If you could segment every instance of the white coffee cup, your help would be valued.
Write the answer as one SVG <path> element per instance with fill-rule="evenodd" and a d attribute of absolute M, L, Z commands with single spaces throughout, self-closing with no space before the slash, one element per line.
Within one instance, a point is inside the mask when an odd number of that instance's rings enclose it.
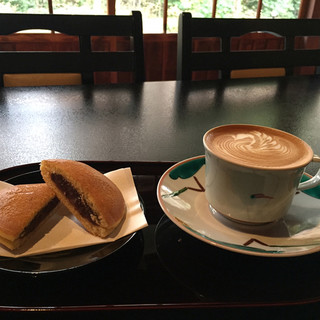
<path fill-rule="evenodd" d="M 211 208 L 228 218 L 242 223 L 257 224 L 269 223 L 281 219 L 287 212 L 298 189 L 308 189 L 320 184 L 320 171 L 311 179 L 303 183 L 299 183 L 306 166 L 312 161 L 319 161 L 319 157 L 315 156 L 311 148 L 307 143 L 295 136 L 283 131 L 267 127 L 251 125 L 243 125 L 225 125 L 210 129 L 204 134 L 203 141 L 205 149 L 206 171 L 205 175 L 206 197 Z"/>

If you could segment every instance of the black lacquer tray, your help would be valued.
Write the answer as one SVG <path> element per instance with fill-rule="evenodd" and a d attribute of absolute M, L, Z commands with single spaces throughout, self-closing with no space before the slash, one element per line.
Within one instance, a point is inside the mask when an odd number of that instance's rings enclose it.
<path fill-rule="evenodd" d="M 247 317 L 251 314 L 260 314 L 262 309 L 265 315 L 278 311 L 295 316 L 300 313 L 306 316 L 308 312 L 316 312 L 320 298 L 320 279 L 318 272 L 320 261 L 320 253 L 315 253 L 307 256 L 282 259 L 247 256 L 211 246 L 196 239 L 181 230 L 166 217 L 161 210 L 156 197 L 156 189 L 160 177 L 174 163 L 170 162 L 106 162 L 85 161 L 90 165 L 103 172 L 125 167 L 131 167 L 137 190 L 143 204 L 149 226 L 137 232 L 113 253 L 91 263 L 55 272 L 32 273 L 6 271 L 0 260 L 0 280 L 3 294 L 0 299 L 0 311 L 24 317 L 35 311 L 47 316 L 56 313 L 88 319 L 93 314 L 112 319 L 152 319 L 161 319 L 171 317 L 178 319 L 192 319 L 214 315 L 226 317 L 233 315 Z M 42 181 L 37 163 L 0 170 L 0 180 L 14 184 L 27 183 L 34 183 Z"/>

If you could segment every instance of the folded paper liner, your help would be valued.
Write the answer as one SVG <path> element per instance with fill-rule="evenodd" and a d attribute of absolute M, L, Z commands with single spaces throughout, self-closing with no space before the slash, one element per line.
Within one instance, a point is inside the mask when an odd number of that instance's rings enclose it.
<path fill-rule="evenodd" d="M 45 223 L 30 238 L 22 247 L 12 251 L 3 246 L 0 246 L 0 256 L 16 258 L 21 257 L 55 252 L 111 242 L 115 241 L 125 236 L 133 233 L 147 226 L 147 222 L 142 208 L 139 199 L 135 186 L 131 170 L 130 168 L 124 168 L 106 173 L 105 175 L 116 184 L 123 194 L 127 208 L 127 213 L 125 218 L 120 224 L 109 236 L 104 239 L 94 236 L 85 230 L 80 223 L 68 210 L 62 203 L 59 203 Z M 8 187 L 7 183 L 1 182 L 0 188 Z"/>

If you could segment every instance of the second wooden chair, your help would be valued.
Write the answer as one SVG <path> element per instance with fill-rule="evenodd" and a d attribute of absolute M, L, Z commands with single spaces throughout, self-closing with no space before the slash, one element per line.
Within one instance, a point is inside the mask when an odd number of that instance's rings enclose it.
<path fill-rule="evenodd" d="M 307 39 L 306 36 L 320 36 L 320 19 L 229 19 L 207 18 L 194 18 L 190 13 L 186 12 L 180 15 L 179 20 L 178 42 L 177 65 L 177 80 L 192 80 L 192 71 L 214 70 L 218 70 L 220 74 L 220 78 L 225 78 L 236 77 L 238 73 L 244 70 L 250 70 L 253 77 L 254 75 L 253 70 L 263 68 L 268 76 L 268 70 L 264 68 L 276 68 L 280 75 L 292 75 L 296 66 L 320 66 L 320 53 L 319 46 L 311 50 L 304 50 Z M 261 36 L 262 33 L 266 33 L 275 38 L 281 39 L 282 48 L 262 50 L 248 50 L 244 49 L 236 50 L 232 49 L 232 40 L 236 37 L 240 37 L 246 35 L 253 37 Z M 193 39 L 218 38 L 218 47 L 216 51 L 195 51 L 193 45 Z"/>

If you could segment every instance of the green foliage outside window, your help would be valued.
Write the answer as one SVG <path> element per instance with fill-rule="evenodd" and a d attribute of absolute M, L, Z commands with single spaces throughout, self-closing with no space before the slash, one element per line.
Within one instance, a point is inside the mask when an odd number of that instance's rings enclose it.
<path fill-rule="evenodd" d="M 262 9 L 261 14 L 261 18 L 268 18 L 272 17 L 277 18 L 297 18 L 298 16 L 300 5 L 301 0 L 294 0 L 272 1 L 270 0 L 266 1 L 264 0 Z"/>
<path fill-rule="evenodd" d="M 0 12 L 7 12 L 30 13 L 48 13 L 48 0 L 1 0 L 0 7 Z M 59 11 L 61 10 L 65 13 L 77 13 L 82 11 L 84 13 L 89 13 L 96 8 L 101 9 L 101 3 L 104 3 L 104 7 L 106 8 L 106 0 L 53 0 L 53 11 Z"/>
<path fill-rule="evenodd" d="M 204 17 L 212 17 L 212 0 L 168 0 L 168 11 L 167 32 L 177 32 L 177 18 L 182 11 L 186 11 L 191 12 L 193 16 Z M 116 0 L 117 13 L 122 14 L 129 14 L 133 10 L 139 10 L 143 13 L 144 24 L 153 24 L 158 23 L 160 26 L 163 15 L 163 1 L 159 0 Z M 107 12 L 107 0 L 52 0 L 54 13 L 64 13 L 103 14 Z M 255 18 L 258 4 L 258 0 L 218 0 L 217 5 L 216 18 Z M 301 0 L 284 0 L 280 1 L 274 0 L 263 0 L 263 4 L 261 12 L 261 18 L 297 18 Z M 0 12 L 48 13 L 48 0 L 0 0 Z"/>
<path fill-rule="evenodd" d="M 0 11 L 3 12 L 9 12 L 28 13 L 48 13 L 48 1 L 46 0 L 1 0 L 0 7 Z"/>

